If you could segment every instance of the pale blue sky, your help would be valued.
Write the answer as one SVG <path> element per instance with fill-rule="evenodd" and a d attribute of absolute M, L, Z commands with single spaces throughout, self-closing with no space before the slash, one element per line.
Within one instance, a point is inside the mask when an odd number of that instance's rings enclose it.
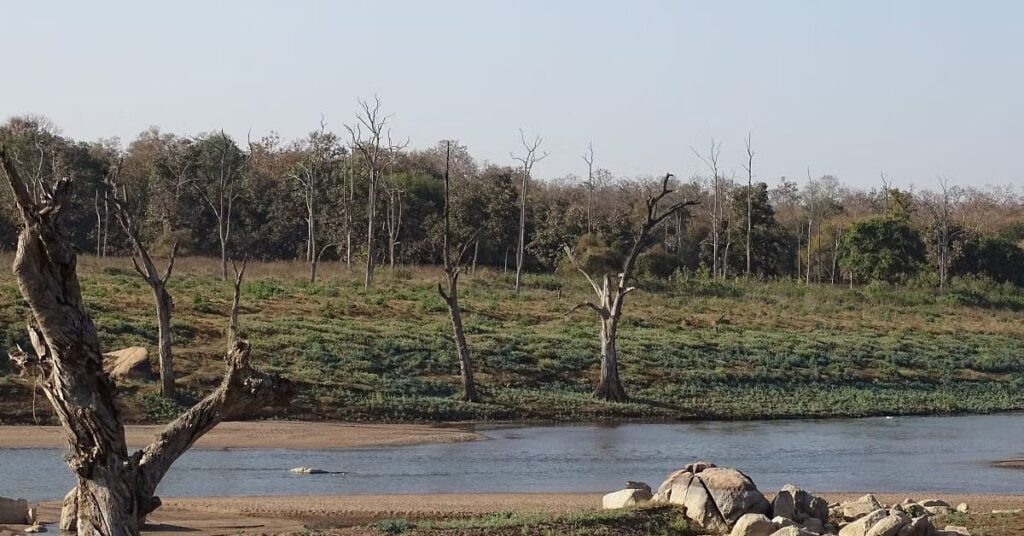
<path fill-rule="evenodd" d="M 0 91 L 0 116 L 34 112 L 52 118 L 68 135 L 85 139 L 118 136 L 127 141 L 150 125 L 189 135 L 220 128 L 242 138 L 274 130 L 286 137 L 300 136 L 315 127 L 322 111 L 336 130 L 354 117 L 357 98 L 379 94 L 393 118 L 394 132 L 420 148 L 443 138 L 458 138 L 481 160 L 510 164 L 509 151 L 519 149 L 518 128 L 543 135 L 550 157 L 535 168 L 541 178 L 586 172 L 579 155 L 592 139 L 598 165 L 621 175 L 674 173 L 685 177 L 701 169 L 689 146 L 705 149 L 711 135 L 723 140 L 723 166 L 741 174 L 742 141 L 748 130 L 753 132 L 758 176 L 773 180 L 782 174 L 802 181 L 809 165 L 814 174 L 833 173 L 851 185 L 875 186 L 883 169 L 897 185 L 932 186 L 940 173 L 960 184 L 1024 184 L 1021 166 L 1024 81 L 1024 2 L 852 1 L 729 2 L 437 1 L 412 2 L 211 2 L 10 2 L 3 7 L 0 40 L 5 64 Z"/>

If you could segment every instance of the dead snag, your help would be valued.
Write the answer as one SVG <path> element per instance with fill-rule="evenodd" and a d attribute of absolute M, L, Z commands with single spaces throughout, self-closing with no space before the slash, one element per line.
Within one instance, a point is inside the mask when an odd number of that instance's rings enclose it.
<path fill-rule="evenodd" d="M 240 300 L 241 286 L 247 264 L 247 259 L 243 259 L 240 269 L 233 259 L 231 265 L 235 276 L 233 286 L 233 293 L 232 304 L 230 312 L 228 331 L 227 335 L 229 352 L 233 348 L 238 335 L 239 323 Z"/>
<path fill-rule="evenodd" d="M 628 399 L 619 377 L 616 344 L 618 324 L 622 314 L 624 297 L 636 288 L 627 285 L 633 277 L 636 261 L 639 255 L 647 246 L 651 233 L 656 226 L 669 216 L 686 207 L 699 204 L 695 201 L 684 200 L 673 204 L 663 211 L 659 211 L 659 204 L 674 191 L 668 188 L 672 174 L 667 174 L 661 182 L 659 193 L 647 196 L 645 217 L 634 237 L 633 243 L 623 263 L 622 269 L 614 283 L 609 275 L 605 273 L 600 286 L 579 262 L 569 246 L 565 246 L 565 251 L 571 263 L 587 280 L 598 298 L 597 303 L 587 302 L 578 304 L 568 311 L 567 315 L 581 308 L 589 308 L 597 313 L 600 323 L 601 357 L 601 367 L 599 383 L 594 393 L 597 398 L 614 401 L 624 401 Z"/>
<path fill-rule="evenodd" d="M 28 326 L 31 350 L 18 348 L 9 355 L 24 376 L 33 376 L 40 384 L 62 426 L 70 450 L 65 459 L 78 484 L 66 500 L 61 527 L 73 527 L 80 536 L 137 536 L 147 515 L 159 506 L 160 500 L 152 494 L 171 464 L 205 433 L 224 419 L 239 418 L 267 405 L 283 403 L 291 398 L 294 389 L 288 380 L 253 369 L 249 363 L 249 344 L 239 341 L 226 356 L 227 372 L 222 383 L 213 393 L 169 425 L 150 446 L 129 455 L 123 425 L 115 403 L 115 386 L 102 367 L 102 354 L 94 324 L 84 307 L 76 270 L 77 256 L 58 226 L 61 210 L 69 198 L 71 181 L 64 178 L 32 195 L 5 151 L 0 146 L 0 160 L 23 222 L 13 269 L 20 290 L 33 315 Z"/>
<path fill-rule="evenodd" d="M 175 376 L 173 368 L 172 332 L 171 317 L 173 309 L 173 300 L 167 289 L 167 283 L 172 274 L 175 260 L 178 250 L 178 242 L 173 245 L 165 271 L 162 276 L 158 271 L 146 245 L 141 238 L 139 226 L 129 210 L 127 190 L 123 184 L 117 184 L 118 171 L 121 165 L 119 163 L 113 174 L 105 183 L 108 193 L 107 197 L 113 204 L 115 217 L 128 237 L 133 249 L 132 263 L 135 270 L 149 285 L 153 294 L 157 310 L 159 367 L 161 382 L 161 394 L 172 399 L 175 393 Z"/>

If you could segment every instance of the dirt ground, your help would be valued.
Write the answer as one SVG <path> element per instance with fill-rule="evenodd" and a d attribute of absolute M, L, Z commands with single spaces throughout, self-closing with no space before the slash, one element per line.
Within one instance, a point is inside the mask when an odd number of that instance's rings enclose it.
<path fill-rule="evenodd" d="M 360 534 L 368 532 L 354 528 L 380 519 L 397 518 L 414 519 L 469 516 L 493 512 L 527 512 L 570 513 L 597 510 L 600 506 L 600 493 L 560 493 L 556 494 L 442 494 L 240 497 L 166 498 L 163 505 L 152 517 L 145 534 L 203 536 L 245 534 L 308 534 L 320 527 L 354 527 L 350 534 Z M 1024 509 L 1024 495 L 941 494 L 936 493 L 909 492 L 874 494 L 883 503 L 895 503 L 909 497 L 919 500 L 927 498 L 940 498 L 954 504 L 966 501 L 974 512 L 989 512 L 993 510 Z M 55 523 L 59 516 L 59 503 L 44 503 L 40 509 L 41 521 Z M 823 493 L 829 501 L 839 501 L 859 497 L 862 493 Z"/>
<path fill-rule="evenodd" d="M 479 440 L 484 437 L 466 428 L 408 424 L 361 424 L 279 421 L 257 421 L 253 422 L 223 422 L 198 440 L 196 446 L 200 448 L 292 448 L 303 449 L 352 448 L 382 446 L 399 446 Z M 0 447 L 24 448 L 41 447 L 61 447 L 66 444 L 59 426 L 0 426 Z M 155 425 L 126 426 L 126 434 L 129 447 L 138 449 L 148 444 L 164 427 Z"/>

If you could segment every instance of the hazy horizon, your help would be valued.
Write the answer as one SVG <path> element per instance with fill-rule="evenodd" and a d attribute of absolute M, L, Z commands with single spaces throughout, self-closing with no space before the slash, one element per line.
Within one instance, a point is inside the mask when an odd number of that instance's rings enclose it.
<path fill-rule="evenodd" d="M 781 175 L 802 183 L 807 175 L 832 174 L 853 187 L 878 187 L 883 170 L 895 186 L 933 188 L 941 174 L 957 185 L 1024 185 L 1016 164 L 1016 126 L 1024 120 L 1024 60 L 1023 3 L 877 2 L 855 3 L 777 2 L 676 3 L 540 2 L 373 2 L 321 3 L 221 2 L 209 5 L 193 1 L 174 4 L 15 4 L 8 6 L 0 40 L 7 52 L 8 81 L 0 87 L 0 118 L 31 113 L 49 117 L 66 135 L 83 140 L 118 137 L 125 145 L 151 125 L 188 136 L 222 128 L 239 139 L 276 132 L 286 139 L 300 137 L 317 126 L 322 112 L 337 133 L 354 119 L 358 99 L 379 95 L 393 119 L 393 132 L 419 149 L 444 138 L 459 139 L 481 161 L 511 165 L 509 153 L 519 151 L 519 130 L 543 136 L 549 157 L 534 169 L 540 179 L 587 172 L 580 155 L 592 140 L 597 165 L 623 177 L 671 171 L 684 178 L 704 169 L 690 148 L 706 151 L 710 136 L 722 141 L 722 168 L 742 175 L 743 139 L 752 132 L 757 178 L 774 184 Z"/>

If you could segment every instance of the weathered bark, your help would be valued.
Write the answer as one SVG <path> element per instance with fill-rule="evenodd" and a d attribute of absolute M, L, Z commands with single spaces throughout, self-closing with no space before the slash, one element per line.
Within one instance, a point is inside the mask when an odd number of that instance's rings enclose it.
<path fill-rule="evenodd" d="M 646 248 L 652 230 L 665 219 L 685 207 L 696 205 L 697 202 L 685 200 L 675 203 L 662 212 L 659 208 L 660 202 L 673 192 L 667 187 L 672 174 L 667 174 L 661 183 L 660 193 L 647 197 L 645 218 L 634 238 L 634 242 L 623 263 L 622 267 L 614 285 L 609 274 L 604 274 L 600 287 L 579 262 L 569 246 L 564 247 L 567 256 L 572 264 L 586 279 L 598 298 L 597 303 L 587 302 L 578 304 L 568 311 L 567 315 L 581 308 L 589 308 L 597 313 L 600 323 L 601 357 L 600 379 L 593 395 L 604 400 L 621 402 L 629 400 L 619 378 L 616 344 L 618 324 L 622 314 L 625 296 L 634 291 L 636 287 L 627 286 L 632 278 L 638 256 Z"/>
<path fill-rule="evenodd" d="M 521 143 L 524 149 L 524 155 L 519 157 L 512 155 L 513 159 L 519 161 L 522 166 L 522 178 L 520 208 L 519 235 L 516 256 L 515 293 L 519 293 L 521 286 L 521 276 L 525 258 L 525 229 L 526 221 L 528 184 L 534 165 L 548 156 L 547 152 L 539 155 L 537 152 L 543 140 L 538 136 L 531 142 L 527 142 L 524 132 L 520 130 Z"/>
<path fill-rule="evenodd" d="M 71 182 L 64 178 L 51 189 L 44 187 L 39 197 L 33 197 L 1 146 L 0 158 L 23 222 L 13 269 L 20 290 L 33 315 L 28 330 L 32 346 L 31 353 L 19 348 L 9 354 L 19 371 L 40 384 L 60 423 L 70 450 L 65 459 L 78 484 L 67 499 L 61 526 L 75 531 L 81 536 L 137 536 L 145 519 L 161 502 L 152 493 L 171 464 L 199 437 L 223 419 L 241 416 L 255 409 L 290 398 L 293 389 L 287 380 L 258 372 L 248 365 L 249 346 L 241 341 L 227 356 L 228 372 L 220 387 L 174 422 L 147 448 L 129 456 L 120 417 L 115 402 L 115 385 L 104 371 L 96 329 L 84 307 L 76 270 L 77 256 L 59 229 L 58 219 L 63 205 L 67 200 Z"/>
<path fill-rule="evenodd" d="M 233 289 L 232 304 L 229 319 L 228 334 L 228 349 L 233 348 L 238 335 L 239 327 L 240 300 L 241 288 L 248 259 L 244 259 L 240 268 L 232 260 L 232 268 L 235 274 Z"/>

